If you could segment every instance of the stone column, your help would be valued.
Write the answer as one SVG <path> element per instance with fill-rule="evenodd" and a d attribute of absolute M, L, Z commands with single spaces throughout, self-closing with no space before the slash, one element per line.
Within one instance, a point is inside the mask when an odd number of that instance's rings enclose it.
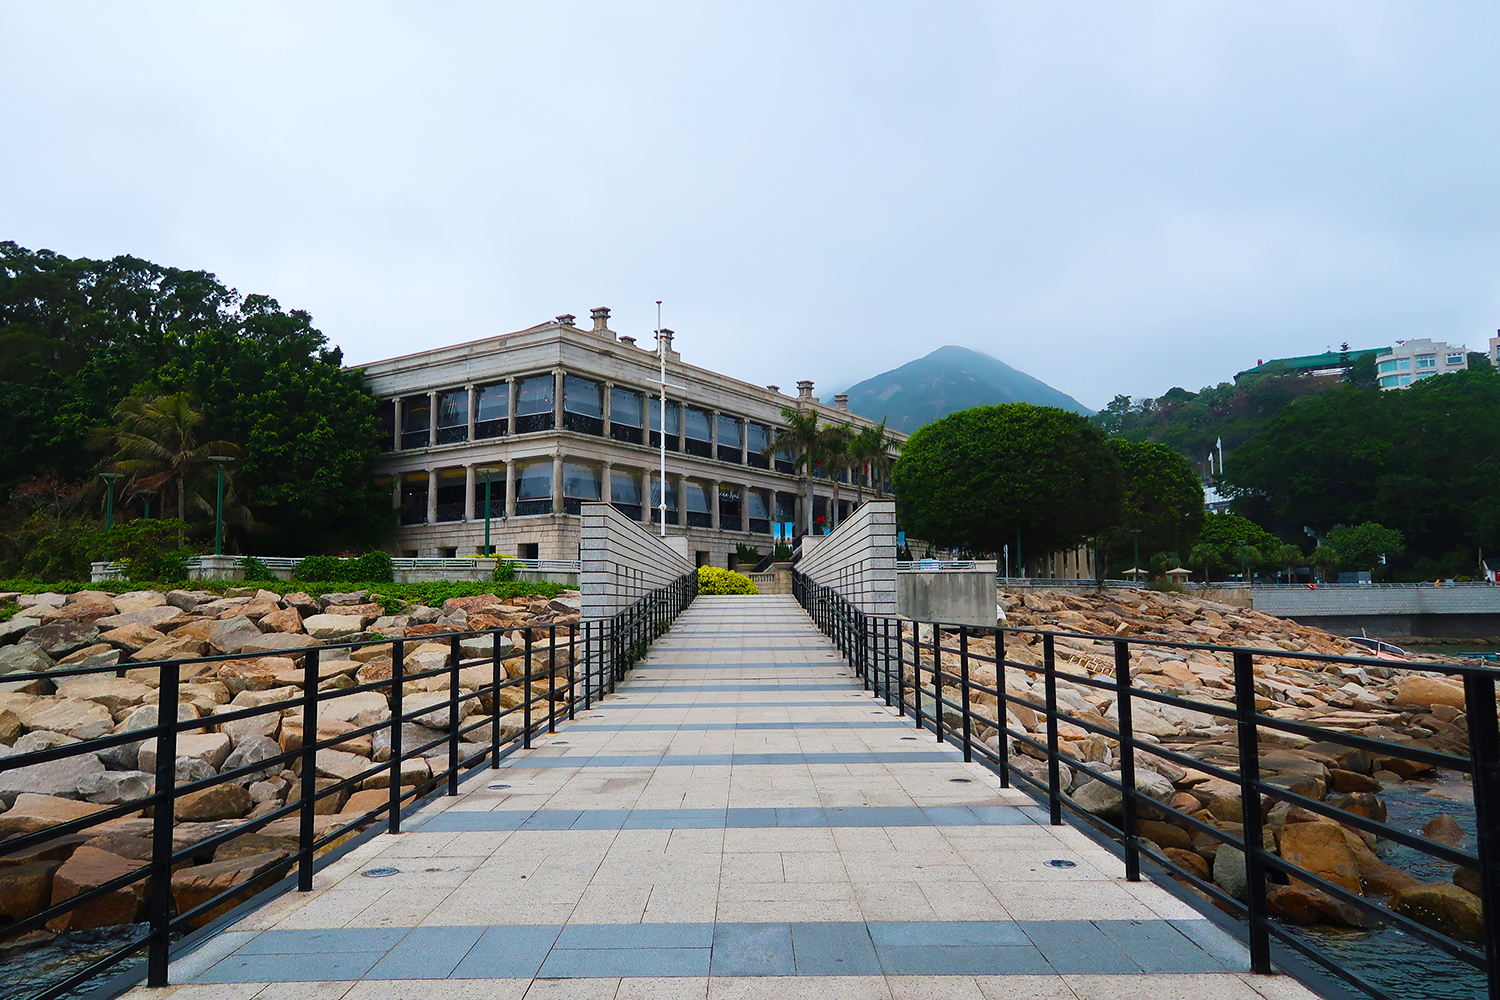
<path fill-rule="evenodd" d="M 642 511 L 641 522 L 649 527 L 652 522 L 652 498 L 651 489 L 652 473 L 648 469 L 641 474 L 642 488 Z"/>
<path fill-rule="evenodd" d="M 402 449 L 402 427 L 403 405 L 402 397 L 398 396 L 393 399 L 394 407 L 394 433 L 393 450 L 398 451 Z"/>
<path fill-rule="evenodd" d="M 436 390 L 429 390 L 428 394 L 429 404 L 429 436 L 428 447 L 435 447 L 437 443 L 437 427 L 438 415 L 437 402 L 438 394 Z"/>
<path fill-rule="evenodd" d="M 403 475 L 398 473 L 394 479 L 392 494 L 392 509 L 398 509 L 401 507 L 401 498 L 403 483 Z"/>
<path fill-rule="evenodd" d="M 675 482 L 679 506 L 679 526 L 686 530 L 687 527 L 686 488 L 686 476 L 682 474 L 669 474 Z"/>
<path fill-rule="evenodd" d="M 504 501 L 505 517 L 510 518 L 516 517 L 516 462 L 507 461 L 505 465 L 505 487 Z"/>
<path fill-rule="evenodd" d="M 563 461 L 562 456 L 553 456 L 553 513 L 562 513 L 564 506 Z"/>
<path fill-rule="evenodd" d="M 427 524 L 433 524 L 437 523 L 437 493 L 438 473 L 436 469 L 428 469 L 427 517 Z"/>
<path fill-rule="evenodd" d="M 719 497 L 720 483 L 716 480 L 709 482 L 710 499 L 711 527 L 717 531 L 720 527 L 720 495 Z"/>
<path fill-rule="evenodd" d="M 717 460 L 718 456 L 719 434 L 718 425 L 719 412 L 716 410 L 709 411 L 710 425 L 711 457 L 713 460 Z M 713 506 L 717 511 L 717 501 Z"/>
<path fill-rule="evenodd" d="M 475 438 L 475 411 L 476 407 L 475 386 L 472 382 L 465 386 L 466 398 L 466 421 L 467 429 L 465 441 L 473 442 Z M 472 502 L 470 508 L 472 512 Z"/>
<path fill-rule="evenodd" d="M 514 375 L 506 378 L 507 390 L 507 434 L 516 434 L 517 380 Z"/>
<path fill-rule="evenodd" d="M 601 486 L 601 500 L 605 503 L 613 503 L 612 490 L 612 475 L 613 467 L 611 462 L 605 462 L 602 467 Z"/>
<path fill-rule="evenodd" d="M 553 373 L 554 381 L 554 418 L 555 428 L 559 430 L 563 428 L 564 414 L 564 373 L 562 369 L 555 369 Z"/>
<path fill-rule="evenodd" d="M 747 483 L 741 484 L 742 496 L 741 500 L 742 514 L 742 530 L 748 534 L 751 530 L 750 526 L 749 497 L 752 491 L 751 486 Z"/>
<path fill-rule="evenodd" d="M 601 384 L 601 396 L 603 427 L 602 436 L 607 439 L 611 437 L 611 393 L 613 386 L 613 382 L 606 382 Z"/>
<path fill-rule="evenodd" d="M 476 481 L 477 477 L 476 466 L 471 464 L 466 467 L 466 484 L 464 518 L 467 522 L 475 520 L 476 514 Z"/>

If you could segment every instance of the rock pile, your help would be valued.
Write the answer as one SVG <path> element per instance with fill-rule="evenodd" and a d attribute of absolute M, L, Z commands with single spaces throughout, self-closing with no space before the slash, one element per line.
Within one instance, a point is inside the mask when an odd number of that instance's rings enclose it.
<path fill-rule="evenodd" d="M 1259 748 L 1262 779 L 1348 812 L 1385 821 L 1382 790 L 1409 779 L 1435 778 L 1434 768 L 1399 756 L 1403 746 L 1468 756 L 1463 686 L 1456 680 L 1390 665 L 1352 665 L 1303 660 L 1276 652 L 1368 657 L 1370 652 L 1345 638 L 1244 608 L 1143 590 L 1114 590 L 1096 594 L 1037 592 L 1002 596 L 1000 626 L 1086 634 L 1095 638 L 1054 637 L 1056 663 L 1060 671 L 1114 680 L 1114 637 L 1271 650 L 1255 658 L 1255 702 L 1262 713 L 1336 732 L 1355 733 L 1391 744 L 1391 755 L 1376 755 L 1331 742 L 1262 729 Z M 1453 884 L 1426 885 L 1382 861 L 1376 838 L 1305 809 L 1265 797 L 1266 848 L 1351 892 L 1387 900 L 1391 909 L 1466 940 L 1476 940 L 1481 931 L 1477 885 L 1459 868 Z M 1232 656 L 1212 649 L 1180 650 L 1131 646 L 1132 685 L 1228 711 L 1234 704 Z M 1138 789 L 1208 825 L 1243 836 L 1239 785 L 1144 752 L 1136 753 Z M 1136 697 L 1131 713 L 1137 738 L 1237 773 L 1238 743 L 1232 719 Z M 1160 811 L 1141 822 L 1141 836 L 1182 867 L 1242 899 L 1246 888 L 1243 855 Z M 1293 879 L 1292 885 L 1272 887 L 1271 910 L 1290 921 L 1358 927 L 1369 923 L 1357 910 Z M 1026 669 L 1006 668 L 1007 696 L 1044 705 L 1042 637 L 1036 635 L 1006 632 L 1004 658 Z M 1064 721 L 1059 730 L 1061 755 L 1119 779 L 1118 741 Z M 1119 717 L 1113 693 L 1059 679 L 1057 695 L 1060 710 L 1098 726 L 1115 729 Z M 1062 786 L 1079 807 L 1104 819 L 1119 820 L 1123 801 L 1117 789 L 1064 765 Z M 1006 740 L 1011 765 L 1045 782 L 1045 755 L 1018 740 Z M 1045 744 L 1046 724 L 1040 713 L 1010 701 L 1006 723 Z M 958 642 L 945 635 L 941 659 L 945 685 L 958 683 Z M 970 659 L 971 684 L 996 688 L 995 669 Z M 998 700 L 973 691 L 974 712 L 993 719 Z M 994 657 L 994 639 L 970 637 L 969 653 Z M 932 666 L 930 625 L 918 629 L 926 669 Z M 1000 734 L 983 726 L 977 736 L 1000 753 Z M 1423 661 L 1453 665 L 1463 661 L 1434 655 Z M 923 686 L 931 691 L 931 673 L 924 671 Z"/>
<path fill-rule="evenodd" d="M 154 738 L 89 752 L 88 741 L 157 725 L 160 669 L 138 663 L 224 654 L 233 659 L 181 666 L 178 719 L 193 724 L 179 735 L 175 768 L 178 785 L 250 766 L 303 745 L 305 727 L 300 699 L 307 676 L 305 652 L 328 643 L 368 642 L 357 649 L 330 651 L 319 657 L 317 736 L 337 742 L 316 754 L 317 786 L 327 789 L 392 758 L 390 729 L 337 741 L 345 733 L 390 719 L 393 638 L 405 637 L 404 676 L 441 669 L 439 676 L 404 681 L 402 692 L 406 715 L 448 700 L 452 633 L 499 628 L 499 634 L 461 639 L 460 691 L 480 695 L 462 703 L 462 717 L 493 709 L 491 657 L 498 652 L 506 678 L 523 678 L 528 634 L 532 651 L 532 699 L 566 702 L 571 651 L 580 611 L 580 596 L 499 598 L 493 594 L 449 599 L 442 607 L 404 606 L 389 614 L 386 600 L 368 592 L 276 595 L 248 586 L 219 595 L 200 591 L 3 595 L 21 610 L 0 628 L 0 759 L 75 743 L 81 752 L 63 759 L 0 771 L 0 921 L 25 919 L 147 863 L 152 821 L 135 813 L 10 854 L 4 842 L 152 794 L 158 753 Z M 180 849 L 282 808 L 298 792 L 300 760 L 273 765 L 176 799 L 174 836 Z M 209 850 L 172 876 L 179 913 L 268 869 L 297 849 L 297 821 L 293 815 Z M 399 784 L 417 787 L 443 768 L 448 751 L 449 709 L 435 708 L 401 727 L 404 749 L 439 744 L 400 766 Z M 143 879 L 50 923 L 51 932 L 135 922 L 147 896 Z M 383 770 L 318 801 L 324 828 L 340 826 L 388 800 L 391 772 Z M 463 736 L 465 757 L 490 744 L 489 723 Z M 497 692 L 502 709 L 522 704 L 525 688 L 517 684 Z M 217 725 L 216 715 L 269 705 L 267 713 Z M 383 681 L 387 686 L 339 697 L 337 691 Z M 521 723 L 502 720 L 502 741 L 520 732 Z"/>

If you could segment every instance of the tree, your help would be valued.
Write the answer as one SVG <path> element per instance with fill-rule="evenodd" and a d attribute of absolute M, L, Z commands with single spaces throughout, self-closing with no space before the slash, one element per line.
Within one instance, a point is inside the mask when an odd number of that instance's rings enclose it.
<path fill-rule="evenodd" d="M 824 426 L 820 433 L 820 455 L 825 472 L 830 481 L 832 489 L 832 500 L 829 516 L 829 531 L 837 529 L 840 500 L 839 476 L 847 470 L 851 461 L 852 429 L 849 424 Z"/>
<path fill-rule="evenodd" d="M 1194 545 L 1189 555 L 1190 562 L 1202 567 L 1205 584 L 1209 582 L 1209 572 L 1211 567 L 1219 562 L 1219 549 L 1214 545 L 1207 542 L 1200 542 Z"/>
<path fill-rule="evenodd" d="M 1275 562 L 1286 569 L 1288 583 L 1294 582 L 1294 567 L 1303 562 L 1303 553 L 1298 547 L 1289 543 L 1284 543 L 1275 550 Z"/>
<path fill-rule="evenodd" d="M 1328 545 L 1338 554 L 1341 561 L 1352 566 L 1372 569 L 1385 557 L 1393 558 L 1401 555 L 1405 548 L 1405 541 L 1401 532 L 1373 522 L 1368 522 L 1354 526 L 1336 525 L 1327 534 Z"/>
<path fill-rule="evenodd" d="M 1263 555 L 1278 550 L 1281 543 L 1276 537 L 1249 519 L 1230 513 L 1223 512 L 1207 515 L 1204 519 L 1200 535 L 1200 543 L 1214 546 L 1220 565 L 1239 565 L 1241 546 L 1248 545 Z"/>
<path fill-rule="evenodd" d="M 1319 578 L 1321 582 L 1327 582 L 1327 571 L 1337 567 L 1340 561 L 1339 555 L 1332 545 L 1323 544 L 1316 548 L 1309 558 L 1311 565 L 1319 570 Z"/>
<path fill-rule="evenodd" d="M 777 431 L 772 446 L 772 451 L 787 450 L 795 453 L 794 466 L 802 471 L 806 493 L 805 510 L 806 514 L 805 533 L 812 534 L 814 501 L 812 474 L 821 460 L 823 441 L 816 412 L 811 410 L 801 411 L 792 407 L 784 407 L 781 414 L 786 426 Z"/>
<path fill-rule="evenodd" d="M 883 418 L 879 424 L 863 427 L 853 438 L 850 448 L 850 457 L 859 472 L 868 467 L 875 485 L 877 499 L 883 496 L 885 479 L 895 461 L 891 454 L 896 443 L 886 430 L 886 422 Z M 863 475 L 856 475 L 856 484 L 857 503 L 862 503 Z"/>
<path fill-rule="evenodd" d="M 1121 470 L 1123 485 L 1121 524 L 1127 530 L 1141 529 L 1140 542 L 1149 551 L 1164 550 L 1175 551 L 1186 550 L 1196 537 L 1204 519 L 1204 494 L 1200 480 L 1184 457 L 1164 446 L 1149 442 L 1134 442 L 1116 438 L 1109 442 Z M 1124 542 L 1124 536 L 1116 532 L 1117 541 Z"/>
<path fill-rule="evenodd" d="M 962 547 L 974 552 L 997 552 L 1021 533 L 1029 551 L 1041 553 L 1071 548 L 1119 522 L 1121 485 L 1118 461 L 1103 434 L 1082 416 L 1064 410 L 1019 403 L 982 407 L 956 412 L 919 429 L 907 442 L 892 474 L 902 524 L 908 533 L 943 546 Z"/>

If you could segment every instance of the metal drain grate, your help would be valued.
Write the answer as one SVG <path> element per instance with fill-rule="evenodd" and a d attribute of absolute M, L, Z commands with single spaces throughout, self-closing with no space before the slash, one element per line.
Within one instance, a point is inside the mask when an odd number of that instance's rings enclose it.
<path fill-rule="evenodd" d="M 501 784 L 497 783 L 486 786 L 491 789 L 506 789 L 512 787 L 508 784 Z"/>
<path fill-rule="evenodd" d="M 1066 869 L 1076 867 L 1076 862 L 1064 859 L 1050 859 L 1044 862 L 1044 866 L 1060 869 Z"/>
<path fill-rule="evenodd" d="M 392 876 L 400 873 L 400 869 L 392 867 L 375 867 L 362 872 L 363 877 L 376 878 L 380 878 Z"/>
<path fill-rule="evenodd" d="M 971 783 L 973 779 L 965 778 L 953 778 L 948 780 L 953 783 Z"/>

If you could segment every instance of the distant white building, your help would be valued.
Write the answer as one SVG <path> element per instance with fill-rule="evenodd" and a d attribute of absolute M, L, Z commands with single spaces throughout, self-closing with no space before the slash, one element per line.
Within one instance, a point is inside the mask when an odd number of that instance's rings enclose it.
<path fill-rule="evenodd" d="M 1395 346 L 1380 353 L 1376 359 L 1378 380 L 1381 389 L 1399 389 L 1407 387 L 1414 382 L 1434 375 L 1467 369 L 1467 348 L 1463 345 L 1452 345 L 1423 338 L 1396 342 Z M 1491 357 L 1500 349 L 1500 337 L 1491 338 Z"/>

